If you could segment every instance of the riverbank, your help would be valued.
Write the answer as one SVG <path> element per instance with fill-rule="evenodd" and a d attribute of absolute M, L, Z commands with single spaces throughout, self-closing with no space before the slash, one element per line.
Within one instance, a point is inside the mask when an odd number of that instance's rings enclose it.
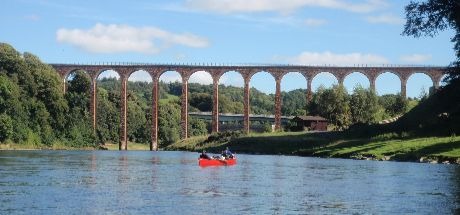
<path fill-rule="evenodd" d="M 419 137 L 415 138 L 401 137 L 392 133 L 369 138 L 348 138 L 341 132 L 310 133 L 302 132 L 282 132 L 280 133 L 256 134 L 251 134 L 247 136 L 240 136 L 237 134 L 221 134 L 208 136 L 190 138 L 186 140 L 180 141 L 166 148 L 166 150 L 176 150 L 197 151 L 206 150 L 210 152 L 218 153 L 226 147 L 237 153 L 294 155 L 303 156 L 345 158 L 371 160 L 382 160 L 419 162 L 440 163 L 453 163 L 460 164 L 460 137 L 455 136 L 447 137 Z"/>
<path fill-rule="evenodd" d="M 416 162 L 460 164 L 460 137 L 455 136 L 447 137 L 421 137 L 417 138 L 403 137 L 397 135 L 393 133 L 377 136 L 370 138 L 347 138 L 343 132 L 330 132 L 318 133 L 296 132 L 264 133 L 255 133 L 247 135 L 242 135 L 237 132 L 213 134 L 208 136 L 191 137 L 186 140 L 182 140 L 161 150 L 184 151 L 198 151 L 206 150 L 213 153 L 218 153 L 226 147 L 237 153 L 254 154 L 287 155 L 291 155 L 329 158 L 345 158 L 350 159 L 404 161 Z M 8 144 L 0 144 L 0 150 L 96 150 L 101 148 L 86 147 L 80 148 L 76 148 L 58 144 L 52 146 L 6 143 Z M 149 145 L 129 142 L 128 145 L 128 150 L 149 150 Z M 108 150 L 118 150 L 118 144 L 105 143 L 104 148 Z"/>
<path fill-rule="evenodd" d="M 10 143 L 6 143 L 4 144 L 0 144 L 0 150 L 119 150 L 119 146 L 118 144 L 106 143 L 104 146 L 100 147 L 74 147 L 63 145 L 65 144 L 56 143 L 51 146 L 41 145 L 43 144 L 32 145 L 22 144 Z M 144 150 L 146 151 L 150 150 L 149 145 L 145 144 L 129 142 L 128 145 L 128 150 L 137 150 L 141 151 Z"/>
<path fill-rule="evenodd" d="M 11 143 L 8 143 L 4 144 L 0 144 L 0 150 L 94 150 L 98 148 L 90 147 L 72 147 L 61 144 L 55 144 L 51 146 L 42 145 L 42 144 L 33 145 L 21 144 Z"/>
<path fill-rule="evenodd" d="M 144 144 L 138 143 L 128 142 L 128 150 L 149 151 L 147 150 L 150 150 L 150 146 L 148 144 Z M 110 144 L 108 143 L 103 146 L 109 150 L 119 150 L 119 145 L 117 144 Z"/>

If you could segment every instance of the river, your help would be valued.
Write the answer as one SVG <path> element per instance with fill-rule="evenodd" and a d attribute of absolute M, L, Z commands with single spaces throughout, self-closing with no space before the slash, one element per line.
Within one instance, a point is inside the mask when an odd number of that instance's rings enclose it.
<path fill-rule="evenodd" d="M 110 151 L 0 151 L 0 214 L 451 214 L 460 213 L 460 166 L 396 162 L 363 161 L 339 159 L 328 159 L 288 156 L 238 155 L 238 163 L 234 166 L 208 167 L 202 168 L 197 165 L 198 153 L 186 152 Z"/>

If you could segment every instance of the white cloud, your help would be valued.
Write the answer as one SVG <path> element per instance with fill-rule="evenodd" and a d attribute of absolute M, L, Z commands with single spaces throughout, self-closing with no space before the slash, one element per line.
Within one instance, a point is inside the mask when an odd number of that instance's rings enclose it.
<path fill-rule="evenodd" d="M 304 24 L 309 27 L 316 27 L 321 26 L 327 23 L 327 21 L 322 19 L 310 19 L 312 18 L 304 20 Z"/>
<path fill-rule="evenodd" d="M 407 55 L 401 56 L 400 60 L 405 63 L 424 63 L 432 59 L 432 57 L 431 55 L 417 54 L 413 54 L 411 55 Z"/>
<path fill-rule="evenodd" d="M 57 31 L 57 41 L 63 43 L 68 43 L 87 51 L 95 53 L 110 53 L 133 52 L 148 54 L 158 53 L 158 52 L 173 45 L 181 45 L 196 48 L 201 48 L 209 46 L 209 42 L 206 38 L 200 37 L 190 33 L 176 34 L 154 27 L 134 27 L 127 25 L 118 25 L 114 24 L 106 25 L 98 23 L 92 29 L 68 29 L 62 28 Z"/>
<path fill-rule="evenodd" d="M 387 5 L 387 3 L 383 0 L 366 0 L 359 3 L 351 3 L 350 1 L 336 0 L 218 0 L 220 1 L 212 0 L 187 0 L 185 4 L 186 7 L 195 10 L 208 11 L 227 14 L 234 13 L 268 12 L 290 13 L 304 7 L 319 7 L 344 10 L 352 12 L 363 13 L 371 12 Z"/>
<path fill-rule="evenodd" d="M 293 64 L 310 65 L 325 65 L 346 66 L 352 66 L 360 64 L 377 65 L 390 63 L 387 59 L 381 56 L 372 54 L 353 53 L 343 54 L 337 54 L 333 53 L 326 51 L 328 52 L 317 53 L 319 52 L 303 52 L 299 55 L 294 57 L 288 57 L 287 60 L 288 62 Z"/>
<path fill-rule="evenodd" d="M 374 16 L 369 16 L 365 19 L 370 23 L 379 24 L 384 24 L 399 25 L 404 24 L 405 20 L 402 18 L 398 16 L 391 14 L 380 14 L 382 15 Z"/>
<path fill-rule="evenodd" d="M 131 74 L 129 78 L 129 81 L 132 81 L 137 82 L 135 81 L 144 82 L 152 82 L 152 79 L 150 75 L 146 71 L 140 70 L 141 71 L 137 71 Z"/>
<path fill-rule="evenodd" d="M 212 84 L 213 82 L 212 76 L 207 72 L 203 71 L 199 71 L 194 73 L 193 73 L 191 77 L 189 79 L 189 83 L 197 83 L 201 84 L 206 85 Z"/>
<path fill-rule="evenodd" d="M 167 83 L 176 82 L 182 82 L 182 79 L 179 73 L 172 71 L 167 71 L 161 75 L 159 80 Z"/>
<path fill-rule="evenodd" d="M 208 72 L 202 71 L 198 71 L 194 73 L 193 73 L 191 77 L 189 79 L 189 83 L 197 83 L 201 84 L 208 85 L 213 83 L 213 80 L 211 76 Z M 169 71 L 164 73 L 160 76 L 160 81 L 167 82 L 165 83 L 176 82 L 182 82 L 182 79 L 179 73 L 173 71 Z"/>

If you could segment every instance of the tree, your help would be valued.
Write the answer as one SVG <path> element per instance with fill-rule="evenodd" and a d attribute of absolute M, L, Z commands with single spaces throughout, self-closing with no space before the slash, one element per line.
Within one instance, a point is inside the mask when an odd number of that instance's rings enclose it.
<path fill-rule="evenodd" d="M 10 116 L 5 114 L 0 114 L 0 142 L 2 142 L 9 138 L 13 135 L 13 122 Z"/>
<path fill-rule="evenodd" d="M 127 134 L 130 141 L 141 143 L 147 143 L 149 138 L 148 139 L 149 134 L 143 131 L 150 129 L 146 127 L 147 120 L 146 117 L 146 111 L 142 109 L 139 104 L 135 101 L 128 101 L 128 129 Z"/>
<path fill-rule="evenodd" d="M 378 110 L 379 106 L 378 101 L 378 97 L 374 91 L 370 89 L 364 89 L 361 85 L 357 85 L 359 86 L 355 87 L 350 99 L 350 104 L 352 119 L 352 123 L 371 123 L 376 121 L 376 117 Z"/>
<path fill-rule="evenodd" d="M 90 94 L 91 83 L 91 79 L 88 74 L 87 74 L 83 71 L 77 70 L 79 71 L 74 72 L 70 77 L 71 80 L 69 81 L 68 82 L 67 92 L 72 92 L 82 94 L 89 96 Z"/>
<path fill-rule="evenodd" d="M 188 123 L 189 135 L 192 136 L 198 136 L 205 135 L 208 133 L 206 121 L 193 117 L 189 117 Z"/>
<path fill-rule="evenodd" d="M 305 115 L 306 99 L 306 93 L 304 89 L 297 89 L 289 92 L 282 92 L 282 115 L 289 116 L 295 115 L 299 115 L 299 112 L 303 113 L 303 115 Z"/>
<path fill-rule="evenodd" d="M 199 111 L 204 112 L 208 112 L 212 111 L 212 98 L 210 94 L 206 93 L 191 93 L 189 101 L 190 105 L 197 108 Z"/>
<path fill-rule="evenodd" d="M 456 53 L 457 60 L 451 64 L 449 78 L 451 82 L 460 80 L 460 1 L 456 0 L 426 0 L 428 1 L 418 2 L 411 1 L 409 5 L 406 6 L 406 22 L 403 33 L 405 35 L 417 37 L 424 36 L 428 36 L 433 37 L 439 33 L 437 32 L 451 28 L 455 31 L 455 35 L 450 39 L 454 44 L 454 49 Z"/>
<path fill-rule="evenodd" d="M 171 103 L 161 104 L 159 106 L 159 112 L 158 123 L 159 127 L 158 134 L 160 141 L 160 146 L 166 146 L 175 142 L 180 139 L 179 134 L 180 136 L 180 106 L 177 104 L 169 102 Z"/>
<path fill-rule="evenodd" d="M 118 99 L 116 94 L 107 92 L 104 88 L 98 88 L 98 102 L 97 125 L 97 131 L 98 139 L 103 143 L 109 142 L 116 143 L 119 141 L 119 135 L 120 115 L 119 108 L 116 103 L 111 101 Z M 117 98 L 112 98 L 116 96 Z"/>
<path fill-rule="evenodd" d="M 63 95 L 60 78 L 58 74 L 54 70 L 51 66 L 48 65 L 41 62 L 39 58 L 34 55 L 30 53 L 24 53 L 23 57 L 26 64 L 27 70 L 32 76 L 34 82 L 27 84 L 33 86 L 36 91 L 33 96 L 44 104 L 47 112 L 49 112 L 50 116 L 47 120 L 51 126 L 55 129 L 55 132 L 64 132 L 65 122 L 66 124 L 65 114 L 68 109 L 68 107 Z"/>
<path fill-rule="evenodd" d="M 330 89 L 325 89 L 322 87 L 319 88 L 312 101 L 309 108 L 311 113 L 315 115 L 319 115 L 327 119 L 339 129 L 343 129 L 349 126 L 351 122 L 351 115 L 348 95 L 345 88 L 340 85 L 335 85 Z"/>
<path fill-rule="evenodd" d="M 0 75 L 0 113 L 9 112 L 10 114 L 11 108 L 14 108 L 19 101 L 19 86 L 18 86 L 7 77 L 4 75 Z"/>
<path fill-rule="evenodd" d="M 384 109 L 388 116 L 393 117 L 395 117 L 403 114 L 407 112 L 408 108 L 408 100 L 405 98 L 400 94 L 396 95 L 390 94 L 386 95 L 384 95 L 380 97 L 379 98 L 379 103 Z"/>

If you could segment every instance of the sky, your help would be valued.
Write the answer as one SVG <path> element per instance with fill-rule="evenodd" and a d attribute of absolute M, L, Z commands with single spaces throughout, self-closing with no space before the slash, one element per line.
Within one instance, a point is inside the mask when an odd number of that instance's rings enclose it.
<path fill-rule="evenodd" d="M 31 52 L 47 63 L 86 63 L 119 62 L 196 64 L 240 64 L 244 63 L 353 66 L 357 64 L 378 65 L 388 64 L 399 65 L 424 65 L 447 66 L 454 58 L 453 46 L 450 41 L 454 31 L 442 32 L 433 38 L 415 38 L 401 35 L 405 21 L 404 7 L 410 2 L 405 0 L 157 0 L 153 1 L 143 0 L 130 1 L 104 0 L 95 1 L 85 0 L 75 1 L 59 0 L 3 0 L 0 16 L 0 42 L 9 43 L 21 52 Z M 391 73 L 384 73 L 376 81 L 377 94 L 397 93 L 401 90 L 399 79 Z M 407 93 L 408 97 L 418 97 L 422 90 L 427 90 L 433 85 L 427 75 L 415 74 L 408 80 Z M 251 80 L 250 85 L 266 93 L 275 93 L 274 79 L 268 73 L 257 73 Z M 281 90 L 306 89 L 306 80 L 300 74 L 290 73 L 282 79 Z M 350 92 L 358 83 L 366 88 L 370 84 L 363 75 L 353 73 L 345 79 L 345 86 Z M 328 87 L 337 82 L 331 74 L 322 73 L 313 80 L 313 91 L 322 85 Z M 237 73 L 231 72 L 222 77 L 220 84 L 243 86 L 243 80 Z M 190 82 L 210 84 L 212 79 L 205 71 L 192 75 Z M 159 79 L 165 81 L 179 80 L 178 73 L 168 71 Z M 145 72 L 136 72 L 129 80 L 150 80 Z M 106 72 L 102 76 L 114 76 L 113 72 Z"/>

